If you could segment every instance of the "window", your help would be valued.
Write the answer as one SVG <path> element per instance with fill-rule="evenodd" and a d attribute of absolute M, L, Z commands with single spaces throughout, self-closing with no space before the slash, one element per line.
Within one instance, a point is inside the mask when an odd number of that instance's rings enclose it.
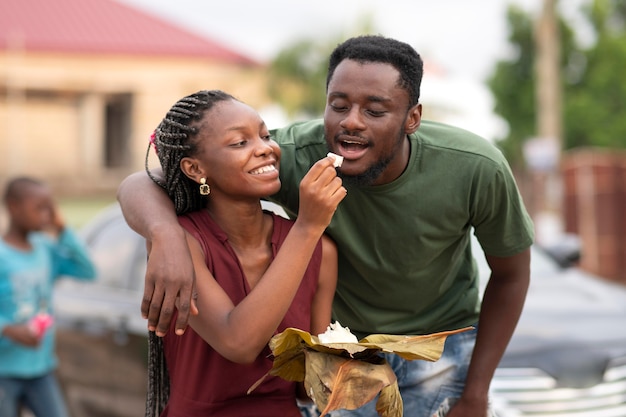
<path fill-rule="evenodd" d="M 104 166 L 107 168 L 116 168 L 128 166 L 131 153 L 130 149 L 132 106 L 132 98 L 131 94 L 116 94 L 105 97 L 105 119 Z"/>

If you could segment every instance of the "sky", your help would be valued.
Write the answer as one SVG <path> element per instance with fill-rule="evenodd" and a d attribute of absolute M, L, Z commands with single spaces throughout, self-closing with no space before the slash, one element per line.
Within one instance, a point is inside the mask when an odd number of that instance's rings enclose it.
<path fill-rule="evenodd" d="M 445 93 L 450 101 L 466 101 L 465 107 L 480 109 L 481 115 L 472 114 L 459 124 L 471 130 L 490 137 L 503 135 L 505 127 L 492 115 L 493 101 L 486 89 L 484 82 L 490 75 L 497 61 L 513 54 L 508 44 L 506 9 L 509 4 L 515 4 L 532 13 L 539 14 L 543 0 L 313 0 L 223 0 L 218 2 L 207 0 L 117 0 L 164 18 L 191 31 L 208 37 L 262 62 L 270 61 L 281 49 L 300 39 L 330 40 L 354 36 L 359 23 L 367 17 L 371 19 L 377 33 L 409 43 L 421 54 L 426 66 L 423 84 L 423 97 L 430 90 L 437 97 Z M 562 14 L 567 18 L 575 20 L 581 3 L 589 0 L 561 0 L 559 6 Z M 442 83 L 429 76 L 428 68 L 444 73 L 450 82 Z"/>
<path fill-rule="evenodd" d="M 541 8 L 542 0 L 321 0 L 308 1 L 298 0 L 223 0 L 218 2 L 207 0 L 118 0 L 170 20 L 192 31 L 208 36 L 261 61 L 269 60 L 282 48 L 301 38 L 333 39 L 338 36 L 350 36 L 364 16 L 369 16 L 379 33 L 407 42 L 417 49 L 426 61 L 431 61 L 451 73 L 476 79 L 483 80 L 489 75 L 495 62 L 509 53 L 507 45 L 506 9 L 508 4 L 513 3 L 536 14 Z M 583 0 L 561 0 L 561 8 L 566 16 L 573 16 Z"/>

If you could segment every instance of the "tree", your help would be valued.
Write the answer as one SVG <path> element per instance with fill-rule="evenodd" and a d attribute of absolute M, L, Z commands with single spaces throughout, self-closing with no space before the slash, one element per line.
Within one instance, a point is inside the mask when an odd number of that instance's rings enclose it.
<path fill-rule="evenodd" d="M 495 112 L 504 118 L 509 123 L 509 131 L 508 136 L 498 143 L 513 166 L 523 162 L 521 158 L 523 141 L 528 138 L 534 136 L 535 128 L 535 114 L 534 75 L 533 58 L 535 49 L 532 36 L 533 26 L 531 17 L 515 6 L 509 6 L 507 14 L 510 30 L 509 41 L 515 48 L 515 57 L 511 60 L 505 60 L 497 63 L 492 77 L 487 81 L 495 99 Z"/>
<path fill-rule="evenodd" d="M 533 34 L 534 28 L 534 21 L 532 16 L 515 6 L 509 6 L 507 14 L 510 30 L 509 41 L 516 55 L 511 59 L 498 62 L 488 84 L 495 98 L 495 111 L 509 123 L 509 132 L 507 137 L 498 142 L 511 164 L 518 167 L 523 164 L 523 158 L 522 147 L 525 140 L 536 136 L 536 108 L 535 85 L 536 79 L 534 59 L 536 55 L 536 47 Z M 561 36 L 561 67 L 565 70 L 571 57 L 577 54 L 572 30 L 563 20 L 559 19 L 559 32 Z"/>
<path fill-rule="evenodd" d="M 626 118 L 617 116 L 626 113 L 626 80 L 623 76 L 623 70 L 626 66 L 626 3 L 620 0 L 594 0 L 584 8 L 584 15 L 595 32 L 595 42 L 585 50 L 576 44 L 573 29 L 559 16 L 561 52 L 561 77 L 563 96 L 563 149 L 569 149 L 580 146 L 626 147 Z M 535 47 L 533 40 L 533 18 L 521 9 L 510 6 L 506 15 L 511 29 L 509 40 L 517 54 L 511 59 L 498 62 L 488 84 L 496 100 L 495 111 L 509 123 L 509 135 L 498 143 L 513 166 L 523 165 L 522 148 L 524 141 L 536 135 L 535 124 L 536 113 L 534 91 L 535 76 L 533 66 Z"/>
<path fill-rule="evenodd" d="M 268 92 L 270 97 L 284 108 L 291 118 L 301 115 L 308 117 L 321 117 L 325 108 L 326 98 L 326 78 L 328 66 L 328 58 L 335 47 L 347 37 L 338 33 L 323 39 L 314 40 L 306 39 L 296 41 L 277 55 L 270 65 L 269 71 Z M 362 34 L 374 33 L 372 20 L 371 16 L 365 15 L 360 20 L 355 30 L 349 30 L 350 36 L 357 33 Z"/>
<path fill-rule="evenodd" d="M 318 43 L 311 40 L 301 40 L 280 52 L 270 65 L 268 87 L 269 96 L 283 107 L 289 116 L 293 117 L 299 114 L 315 117 L 320 116 L 323 112 L 325 104 L 325 83 L 328 57 L 333 48 L 332 44 Z"/>
<path fill-rule="evenodd" d="M 581 76 L 577 77 L 569 83 L 565 111 L 567 147 L 588 146 L 619 148 L 626 148 L 626 107 L 626 80 L 623 75 L 626 67 L 626 2 L 619 0 L 596 0 L 584 11 L 594 30 L 596 37 L 595 44 L 576 58 L 585 67 L 575 70 L 573 76 L 581 71 Z"/>

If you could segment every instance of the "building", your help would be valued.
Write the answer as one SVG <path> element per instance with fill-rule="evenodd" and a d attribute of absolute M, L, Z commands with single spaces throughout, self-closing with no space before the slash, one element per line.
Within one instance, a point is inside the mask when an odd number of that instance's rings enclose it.
<path fill-rule="evenodd" d="M 48 180 L 60 193 L 112 192 L 126 175 L 143 167 L 149 136 L 172 104 L 181 97 L 201 89 L 219 88 L 240 97 L 253 106 L 266 106 L 264 66 L 227 47 L 113 0 L 1 0 L 0 5 L 0 147 L 0 185 L 11 175 L 31 175 Z M 158 166 L 155 158 L 151 163 Z"/>

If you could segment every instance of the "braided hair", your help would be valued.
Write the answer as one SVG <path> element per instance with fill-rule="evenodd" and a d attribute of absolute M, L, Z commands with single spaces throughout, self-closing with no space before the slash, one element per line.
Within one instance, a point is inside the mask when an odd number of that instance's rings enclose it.
<path fill-rule="evenodd" d="M 153 141 L 164 175 L 164 181 L 155 177 L 149 170 L 148 165 L 149 146 L 146 155 L 145 167 L 149 177 L 166 191 L 174 203 L 176 213 L 180 215 L 185 213 L 203 208 L 206 202 L 204 197 L 198 191 L 198 185 L 184 174 L 180 168 L 180 162 L 184 157 L 193 156 L 197 150 L 197 142 L 194 140 L 200 129 L 199 123 L 205 112 L 209 110 L 218 102 L 237 99 L 221 90 L 202 90 L 181 99 L 172 106 L 154 132 Z"/>
<path fill-rule="evenodd" d="M 197 142 L 195 138 L 201 127 L 199 123 L 205 113 L 213 107 L 218 102 L 237 99 L 221 90 L 202 90 L 181 99 L 170 109 L 153 134 L 150 145 L 146 154 L 145 166 L 147 174 L 152 180 L 166 191 L 174 203 L 176 213 L 180 215 L 189 212 L 205 207 L 205 198 L 199 193 L 197 184 L 183 173 L 180 167 L 180 162 L 184 157 L 193 156 L 197 150 Z M 169 399 L 169 377 L 165 360 L 162 338 L 156 336 L 155 332 L 150 330 L 148 340 L 148 387 L 145 417 L 156 417 L 160 415 Z M 163 171 L 164 181 L 156 177 L 148 169 L 148 158 L 151 144 L 155 147 Z"/>

